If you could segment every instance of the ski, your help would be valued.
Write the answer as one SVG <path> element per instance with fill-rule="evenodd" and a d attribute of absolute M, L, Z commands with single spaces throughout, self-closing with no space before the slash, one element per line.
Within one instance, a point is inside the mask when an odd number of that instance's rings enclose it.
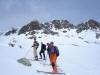
<path fill-rule="evenodd" d="M 34 61 L 42 61 L 44 60 L 40 60 L 38 59 L 39 60 L 34 59 L 29 59 L 27 60 Z"/>
<path fill-rule="evenodd" d="M 39 63 L 45 66 L 53 66 L 51 64 L 47 64 L 43 62 L 41 62 Z M 57 64 L 56 67 L 59 67 Z"/>
<path fill-rule="evenodd" d="M 38 73 L 50 74 L 64 74 L 65 75 L 67 73 L 59 72 L 55 73 L 43 71 L 37 70 Z"/>
<path fill-rule="evenodd" d="M 44 62 L 40 62 L 40 64 L 44 65 L 51 66 L 51 64 L 45 64 Z"/>

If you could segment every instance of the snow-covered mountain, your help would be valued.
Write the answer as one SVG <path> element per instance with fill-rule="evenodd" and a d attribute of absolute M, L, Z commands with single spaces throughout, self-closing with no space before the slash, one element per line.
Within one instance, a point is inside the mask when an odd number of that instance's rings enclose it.
<path fill-rule="evenodd" d="M 99 27 L 99 23 L 95 22 L 91 21 L 93 22 L 88 21 L 87 23 L 83 23 L 77 26 L 77 27 L 72 24 L 71 24 L 66 20 L 64 21 L 63 19 L 62 21 L 58 20 L 54 20 L 54 21 L 47 23 L 41 24 L 35 21 L 32 22 L 24 26 L 20 29 L 16 29 L 14 28 L 11 30 L 5 33 L 0 32 L 0 67 L 0 74 L 5 75 L 34 75 L 45 75 L 42 73 L 37 73 L 36 70 L 51 71 L 52 71 L 52 67 L 48 65 L 43 65 L 46 64 L 50 64 L 50 62 L 47 54 L 46 52 L 46 57 L 47 57 L 46 61 L 30 61 L 32 65 L 33 66 L 28 67 L 21 64 L 16 61 L 19 59 L 25 57 L 29 59 L 32 59 L 33 57 L 33 48 L 32 50 L 33 38 L 37 36 L 37 40 L 39 43 L 44 42 L 45 44 L 50 42 L 53 41 L 55 45 L 59 48 L 60 54 L 60 55 L 57 60 L 58 70 L 58 71 L 67 73 L 65 74 L 68 75 L 100 75 L 100 37 L 99 39 L 100 34 Z M 39 46 L 38 51 L 38 56 L 39 54 L 39 53 L 41 46 Z M 28 55 L 27 52 L 27 51 L 29 51 Z"/>

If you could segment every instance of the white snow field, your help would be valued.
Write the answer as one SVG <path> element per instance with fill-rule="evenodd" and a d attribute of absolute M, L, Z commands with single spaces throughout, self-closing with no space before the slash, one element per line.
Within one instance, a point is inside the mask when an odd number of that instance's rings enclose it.
<path fill-rule="evenodd" d="M 82 33 L 78 34 L 74 31 L 76 30 L 71 30 L 66 33 L 61 32 L 64 30 L 59 30 L 59 35 L 53 35 L 55 36 L 43 34 L 34 34 L 37 36 L 37 40 L 39 43 L 40 44 L 38 50 L 38 57 L 39 55 L 40 48 L 41 46 L 41 42 L 47 43 L 53 41 L 55 45 L 59 48 L 60 54 L 60 55 L 57 59 L 57 67 L 59 72 L 63 72 L 67 74 L 65 75 L 100 75 L 100 39 L 96 39 L 95 36 L 95 32 L 91 31 L 83 31 Z M 33 57 L 33 52 L 31 47 L 33 43 L 33 40 L 27 38 L 30 36 L 26 36 L 23 34 L 18 36 L 17 34 L 13 34 L 9 36 L 0 35 L 0 75 L 46 75 L 42 73 L 39 73 L 35 70 L 50 71 L 50 72 L 52 71 L 52 67 L 48 65 L 43 65 L 43 63 L 48 64 L 50 64 L 49 59 L 47 54 L 46 52 L 46 57 L 47 57 L 46 61 L 29 61 L 33 64 L 32 65 L 31 67 L 25 66 L 24 65 L 17 62 L 18 59 L 25 57 L 29 59 L 32 59 Z M 14 40 L 16 41 L 14 47 L 9 47 L 8 43 L 13 41 Z M 19 48 L 19 45 L 23 46 L 21 47 L 23 48 Z M 27 51 L 29 51 L 29 52 L 26 56 Z M 48 73 L 47 75 L 49 75 Z M 42 38 L 39 38 L 40 37 Z"/>

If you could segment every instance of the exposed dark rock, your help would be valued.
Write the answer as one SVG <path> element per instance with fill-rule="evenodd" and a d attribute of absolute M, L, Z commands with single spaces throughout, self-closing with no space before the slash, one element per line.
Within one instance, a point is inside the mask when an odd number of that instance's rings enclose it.
<path fill-rule="evenodd" d="M 79 46 L 80 45 L 74 44 L 71 45 L 75 46 Z"/>
<path fill-rule="evenodd" d="M 5 33 L 6 36 L 8 36 L 8 35 L 16 33 L 17 29 L 13 28 L 11 28 L 13 29 Z"/>
<path fill-rule="evenodd" d="M 66 33 L 68 31 L 64 30 L 63 33 Z"/>
<path fill-rule="evenodd" d="M 19 48 L 22 48 L 21 44 L 20 46 L 19 44 Z"/>
<path fill-rule="evenodd" d="M 89 44 L 91 42 L 85 41 L 84 42 Z"/>
<path fill-rule="evenodd" d="M 50 34 L 50 30 L 46 29 L 45 30 L 44 28 L 43 33 L 48 34 Z"/>
<path fill-rule="evenodd" d="M 88 24 L 91 29 L 95 29 L 100 28 L 100 23 L 92 19 L 91 18 L 88 22 Z"/>
<path fill-rule="evenodd" d="M 44 22 L 46 23 L 42 24 L 42 28 L 45 29 L 52 29 L 53 27 L 53 25 L 48 22 Z"/>
<path fill-rule="evenodd" d="M 79 24 L 76 28 L 77 28 L 76 32 L 79 33 L 85 30 L 92 29 L 90 30 L 95 30 L 99 28 L 100 28 L 100 23 L 92 19 L 91 19 L 87 22 Z"/>
<path fill-rule="evenodd" d="M 100 34 L 96 33 L 96 38 L 99 39 L 100 38 Z"/>
<path fill-rule="evenodd" d="M 69 21 L 65 20 L 54 20 L 50 22 L 46 22 L 43 24 L 41 24 L 37 21 L 33 21 L 28 24 L 24 26 L 19 30 L 18 35 L 22 34 L 26 34 L 24 33 L 36 30 L 41 30 L 42 29 L 43 30 L 45 34 L 50 34 L 54 35 L 58 33 L 51 32 L 53 31 L 51 29 L 53 28 L 58 29 L 62 29 L 62 28 L 66 29 L 66 28 L 70 30 L 71 29 L 75 28 L 75 26 L 74 25 L 69 23 Z M 31 35 L 36 34 L 33 32 L 32 34 L 28 34 Z M 28 35 L 27 33 L 26 37 Z"/>
<path fill-rule="evenodd" d="M 33 31 L 31 31 L 26 34 L 30 35 L 33 35 L 37 32 Z"/>
<path fill-rule="evenodd" d="M 60 20 L 53 20 L 52 23 L 54 26 L 54 27 L 58 29 L 62 29 L 63 28 L 61 24 Z"/>
<path fill-rule="evenodd" d="M 58 35 L 58 32 L 50 31 L 50 34 L 53 35 Z"/>
<path fill-rule="evenodd" d="M 9 45 L 8 43 L 9 47 L 14 47 L 16 45 L 13 43 L 9 43 Z"/>
<path fill-rule="evenodd" d="M 78 38 L 83 40 L 85 38 L 79 37 Z"/>
<path fill-rule="evenodd" d="M 60 29 L 64 28 L 64 29 L 68 28 L 66 29 L 72 29 L 76 27 L 74 25 L 69 23 L 69 21 L 65 20 L 53 20 L 52 23 L 53 24 L 55 28 Z"/>
<path fill-rule="evenodd" d="M 33 39 L 37 36 L 34 35 L 32 36 L 31 36 L 27 39 Z"/>
<path fill-rule="evenodd" d="M 64 28 L 72 29 L 76 27 L 72 24 L 68 22 L 70 21 L 64 20 L 63 21 L 62 19 L 61 24 L 63 27 Z"/>
<path fill-rule="evenodd" d="M 40 35 L 38 38 L 42 38 Z"/>
<path fill-rule="evenodd" d="M 84 30 L 88 30 L 89 28 L 87 25 L 87 24 L 82 23 L 78 25 L 77 28 L 76 32 L 79 33 L 83 31 Z"/>
<path fill-rule="evenodd" d="M 31 31 L 36 30 L 40 30 L 41 28 L 40 23 L 37 21 L 33 21 L 28 24 L 22 27 L 19 31 L 18 35 Z"/>
<path fill-rule="evenodd" d="M 30 63 L 29 59 L 25 58 L 20 58 L 22 59 L 18 59 L 17 61 L 25 66 L 32 66 L 31 61 Z"/>
<path fill-rule="evenodd" d="M 45 29 L 43 32 L 43 33 L 48 34 L 54 35 L 58 35 L 58 32 L 56 32 L 49 30 Z"/>
<path fill-rule="evenodd" d="M 90 20 L 84 23 L 79 24 L 76 26 L 70 23 L 69 21 L 65 20 L 55 20 L 48 22 L 44 22 L 46 23 L 41 24 L 37 21 L 33 21 L 28 24 L 24 26 L 20 29 L 18 34 L 20 34 L 28 32 L 30 33 L 26 35 L 33 35 L 37 33 L 33 31 L 36 30 L 43 30 L 43 33 L 48 34 L 56 34 L 54 33 L 53 33 L 52 29 L 55 28 L 56 30 L 59 29 L 68 29 L 68 30 L 76 28 L 76 32 L 79 33 L 85 30 L 91 29 L 92 30 L 100 28 L 100 23 L 95 21 L 95 20 L 90 19 Z"/>

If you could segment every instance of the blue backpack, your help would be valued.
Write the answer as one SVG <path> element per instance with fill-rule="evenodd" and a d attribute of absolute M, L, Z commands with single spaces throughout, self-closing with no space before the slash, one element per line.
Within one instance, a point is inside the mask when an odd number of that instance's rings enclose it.
<path fill-rule="evenodd" d="M 34 42 L 33 47 L 36 45 L 38 49 L 39 45 L 39 44 L 36 40 L 36 42 Z"/>
<path fill-rule="evenodd" d="M 58 56 L 59 56 L 59 52 L 58 47 L 54 46 L 54 49 L 57 55 Z"/>
<path fill-rule="evenodd" d="M 39 43 L 37 41 L 37 49 L 39 47 Z"/>

